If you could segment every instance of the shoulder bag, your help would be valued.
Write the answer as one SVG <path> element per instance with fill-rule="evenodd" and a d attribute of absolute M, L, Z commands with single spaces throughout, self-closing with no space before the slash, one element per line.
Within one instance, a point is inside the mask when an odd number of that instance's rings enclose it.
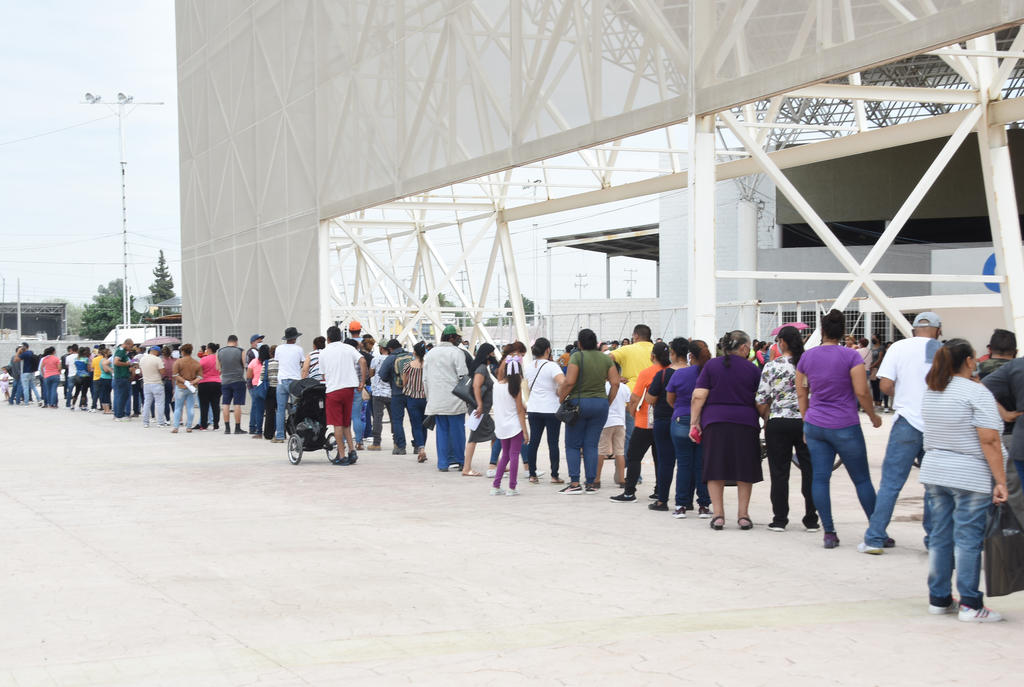
<path fill-rule="evenodd" d="M 476 400 L 473 391 L 473 382 L 474 372 L 460 377 L 456 385 L 452 390 L 452 394 L 469 405 L 472 409 L 476 409 Z"/>
<path fill-rule="evenodd" d="M 584 353 L 581 349 L 580 354 L 580 370 L 575 387 L 577 391 L 576 397 L 577 403 L 573 404 L 569 397 L 563 400 L 555 414 L 557 419 L 569 426 L 573 425 L 579 420 L 580 410 L 578 403 L 580 396 L 579 390 L 582 383 L 582 376 Z"/>

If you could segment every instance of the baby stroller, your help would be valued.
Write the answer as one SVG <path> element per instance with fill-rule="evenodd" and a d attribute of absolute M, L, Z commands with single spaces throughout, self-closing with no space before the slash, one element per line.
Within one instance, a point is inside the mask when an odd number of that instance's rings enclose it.
<path fill-rule="evenodd" d="M 294 380 L 289 389 L 289 396 L 286 408 L 285 430 L 287 437 L 287 450 L 289 461 L 294 465 L 299 464 L 302 458 L 303 451 L 323 449 L 331 463 L 337 464 L 341 459 L 333 432 L 327 430 L 325 411 L 325 403 L 326 391 L 323 383 L 313 378 Z"/>

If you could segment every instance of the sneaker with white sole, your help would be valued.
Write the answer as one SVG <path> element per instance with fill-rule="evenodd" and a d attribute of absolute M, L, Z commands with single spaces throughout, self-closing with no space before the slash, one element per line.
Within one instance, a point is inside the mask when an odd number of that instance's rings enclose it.
<path fill-rule="evenodd" d="M 504 490 L 498 487 L 490 487 L 489 494 L 493 496 L 500 496 L 504 494 Z"/>
<path fill-rule="evenodd" d="M 767 530 L 775 532 L 786 532 L 786 525 L 779 523 L 773 522 L 769 524 Z"/>
<path fill-rule="evenodd" d="M 711 514 L 709 508 L 705 506 L 701 506 L 699 509 L 699 513 L 698 517 L 702 519 L 707 519 L 711 518 Z"/>
<path fill-rule="evenodd" d="M 495 477 L 496 473 L 496 469 L 494 468 L 488 468 L 485 473 L 487 478 L 491 478 Z"/>
<path fill-rule="evenodd" d="M 978 609 L 974 609 L 961 604 L 959 607 L 958 616 L 959 620 L 965 622 L 985 623 L 1002 621 L 1003 617 L 999 613 L 990 610 L 984 607 Z"/>
<path fill-rule="evenodd" d="M 517 489 L 509 489 L 505 491 L 505 496 L 511 497 L 520 495 L 520 491 Z"/>
<path fill-rule="evenodd" d="M 567 495 L 580 495 L 584 493 L 584 490 L 582 486 L 578 484 L 574 485 L 569 485 L 560 490 L 559 489 L 559 493 Z"/>
<path fill-rule="evenodd" d="M 884 553 L 882 548 L 869 545 L 863 541 L 858 544 L 857 549 L 858 552 L 873 555 L 880 555 Z"/>
<path fill-rule="evenodd" d="M 679 506 L 674 509 L 672 513 L 672 517 L 676 519 L 686 519 L 686 510 L 684 506 Z"/>
<path fill-rule="evenodd" d="M 957 599 L 953 598 L 947 606 L 938 606 L 929 604 L 928 609 L 928 613 L 934 615 L 941 615 L 958 613 L 959 609 L 959 605 Z"/>

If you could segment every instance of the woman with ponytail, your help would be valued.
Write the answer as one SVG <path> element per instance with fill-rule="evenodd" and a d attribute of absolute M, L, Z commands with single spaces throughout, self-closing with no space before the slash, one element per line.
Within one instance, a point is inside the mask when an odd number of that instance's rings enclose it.
<path fill-rule="evenodd" d="M 752 530 L 753 524 L 749 516 L 749 504 L 753 483 L 762 481 L 759 438 L 760 428 L 754 397 L 760 380 L 760 369 L 747 359 L 751 349 L 750 338 L 745 332 L 737 330 L 727 333 L 719 342 L 723 355 L 706 363 L 697 379 L 692 396 L 690 424 L 692 438 L 703 443 L 703 477 L 706 481 L 713 506 L 712 529 L 721 530 L 724 526 L 724 488 L 727 480 L 737 484 L 737 523 L 741 530 Z"/>
<path fill-rule="evenodd" d="M 932 518 L 928 543 L 929 561 L 929 612 L 933 614 L 957 613 L 959 620 L 967 622 L 993 622 L 1002 620 L 1001 615 L 985 608 L 979 585 L 982 548 L 990 503 L 1004 503 L 1007 499 L 1005 457 L 1000 438 L 1003 426 L 995 399 L 986 387 L 971 380 L 978 366 L 972 346 L 964 339 L 951 339 L 936 353 L 926 380 L 927 387 L 922 402 L 925 453 L 918 480 L 925 485 L 927 510 Z M 960 603 L 951 594 L 954 566 Z"/>
<path fill-rule="evenodd" d="M 705 364 L 711 357 L 706 342 L 699 340 L 688 341 L 680 338 L 672 341 L 670 345 L 677 356 L 682 355 L 687 365 L 673 374 L 666 388 L 667 402 L 673 406 L 670 428 L 676 463 L 675 509 L 672 516 L 678 519 L 686 518 L 686 512 L 694 510 L 694 495 L 696 491 L 699 518 L 710 518 L 711 501 L 706 484 L 702 478 L 702 448 L 689 437 L 692 395 L 698 378 Z"/>
<path fill-rule="evenodd" d="M 780 356 L 765 365 L 756 397 L 759 412 L 765 420 L 765 440 L 771 485 L 771 498 L 773 518 L 767 529 L 778 532 L 786 531 L 789 512 L 789 485 L 793 451 L 795 451 L 801 472 L 801 490 L 804 500 L 803 526 L 807 532 L 819 531 L 818 518 L 812 495 L 812 470 L 809 451 L 803 437 L 803 426 L 795 384 L 796 368 L 804 351 L 802 335 L 795 327 L 785 326 L 779 331 L 776 341 Z"/>
<path fill-rule="evenodd" d="M 500 443 L 501 453 L 490 492 L 493 495 L 515 496 L 519 494 L 517 488 L 520 451 L 523 445 L 529 438 L 525 405 L 522 398 L 523 360 L 519 352 L 507 346 L 499 366 L 493 396 L 493 403 L 495 434 Z M 502 478 L 507 467 L 509 472 L 509 488 L 504 493 L 501 488 Z"/>
<path fill-rule="evenodd" d="M 845 326 L 845 315 L 834 308 L 821 321 L 821 344 L 804 353 L 797 364 L 796 389 L 800 411 L 804 421 L 804 437 L 810 453 L 813 472 L 812 483 L 813 500 L 825 530 L 823 541 L 824 548 L 833 549 L 839 544 L 832 516 L 830 498 L 830 482 L 836 453 L 840 456 L 855 487 L 862 508 L 869 519 L 875 507 L 876 493 L 871 481 L 864 438 L 857 410 L 858 401 L 876 429 L 881 426 L 881 420 L 876 414 L 868 386 L 862 358 L 855 350 L 842 345 Z"/>
<path fill-rule="evenodd" d="M 667 400 L 667 387 L 676 372 L 686 367 L 687 355 L 687 343 L 685 339 L 677 338 L 670 345 L 660 341 L 655 343 L 652 351 L 662 369 L 654 375 L 648 389 L 648 397 L 653 403 L 653 438 L 657 452 L 655 493 L 658 498 L 648 506 L 651 510 L 668 511 L 668 498 L 673 475 L 677 460 L 671 434 L 672 417 L 674 413 L 674 405 Z"/>

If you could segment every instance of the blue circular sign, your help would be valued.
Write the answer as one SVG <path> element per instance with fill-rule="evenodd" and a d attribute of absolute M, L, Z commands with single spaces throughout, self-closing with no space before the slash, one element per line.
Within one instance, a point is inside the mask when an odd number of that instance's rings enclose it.
<path fill-rule="evenodd" d="M 985 276 L 995 276 L 996 272 L 996 256 L 993 252 L 987 259 L 984 264 L 982 274 Z M 986 282 L 985 285 L 989 290 L 996 293 L 1000 293 L 1000 283 L 990 283 Z"/>

